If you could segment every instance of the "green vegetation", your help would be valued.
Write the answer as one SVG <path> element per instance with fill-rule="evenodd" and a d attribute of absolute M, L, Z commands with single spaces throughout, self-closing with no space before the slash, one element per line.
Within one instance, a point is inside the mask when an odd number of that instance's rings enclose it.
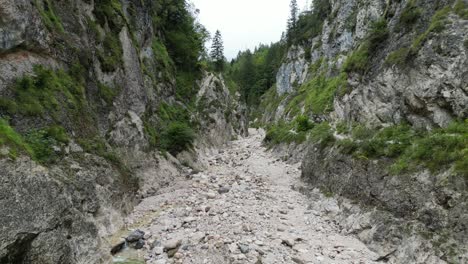
<path fill-rule="evenodd" d="M 295 123 L 288 123 L 281 121 L 268 127 L 264 141 L 267 145 L 272 146 L 282 143 L 302 143 L 306 141 L 307 137 L 307 131 L 295 131 Z"/>
<path fill-rule="evenodd" d="M 422 13 L 422 9 L 417 5 L 416 0 L 409 0 L 407 4 L 402 13 L 400 17 L 399 23 L 401 23 L 397 26 L 401 29 L 403 28 L 412 26 L 420 18 Z"/>
<path fill-rule="evenodd" d="M 455 172 L 468 177 L 468 119 L 464 122 L 460 122 L 452 123 L 449 127 L 442 129 L 436 129 L 433 131 L 425 133 L 418 137 L 412 139 L 412 144 L 402 151 L 402 155 L 397 160 L 394 166 L 392 166 L 392 172 L 399 173 L 406 171 L 411 171 L 417 168 L 417 166 L 422 166 L 427 168 L 433 172 L 436 172 L 454 163 Z"/>
<path fill-rule="evenodd" d="M 39 0 L 35 0 L 34 3 L 38 10 L 41 17 L 42 21 L 48 29 L 52 31 L 55 30 L 59 31 L 61 33 L 65 32 L 60 18 L 55 14 L 54 7 L 50 0 L 42 0 L 42 6 L 39 2 Z"/>
<path fill-rule="evenodd" d="M 304 105 L 305 107 L 305 111 L 317 114 L 321 114 L 326 113 L 333 110 L 333 103 L 335 95 L 341 94 L 346 90 L 347 80 L 347 74 L 342 73 L 336 77 L 328 78 L 322 74 L 316 77 L 299 88 L 299 92 L 304 93 L 305 97 Z"/>
<path fill-rule="evenodd" d="M 31 156 L 36 161 L 45 164 L 56 161 L 61 155 L 61 153 L 54 150 L 53 146 L 59 146 L 63 144 L 67 144 L 69 140 L 68 136 L 64 128 L 60 126 L 52 126 L 38 130 L 34 130 L 27 133 L 23 136 L 18 133 L 10 126 L 6 120 L 0 118 L 0 147 L 7 146 L 9 151 L 8 156 L 15 159 L 20 153 Z"/>
<path fill-rule="evenodd" d="M 112 88 L 102 83 L 98 82 L 97 86 L 98 86 L 99 95 L 108 105 L 112 105 L 113 102 L 115 98 L 118 94 L 120 89 Z"/>
<path fill-rule="evenodd" d="M 371 57 L 377 52 L 377 49 L 388 37 L 389 32 L 387 27 L 387 23 L 385 19 L 382 18 L 372 23 L 370 31 L 366 39 L 357 50 L 350 55 L 344 64 L 343 68 L 345 72 L 357 72 L 363 74 L 369 69 Z"/>
<path fill-rule="evenodd" d="M 392 174 L 397 174 L 413 172 L 420 168 L 426 168 L 434 173 L 453 166 L 454 173 L 468 177 L 468 120 L 453 123 L 446 128 L 440 128 L 429 131 L 421 131 L 413 129 L 410 125 L 403 124 L 377 129 L 373 129 L 360 125 L 349 126 L 342 123 L 337 125 L 335 130 L 326 122 L 315 124 L 308 121 L 307 117 L 300 116 L 295 121 L 288 123 L 282 121 L 268 127 L 264 141 L 269 147 L 282 143 L 302 143 L 307 139 L 311 142 L 318 143 L 321 147 L 330 146 L 335 146 L 344 154 L 352 155 L 357 159 L 367 160 L 372 159 L 389 159 L 393 161 L 393 165 L 388 168 Z M 334 135 L 335 131 L 345 138 L 337 141 Z"/>
<path fill-rule="evenodd" d="M 107 22 L 112 32 L 117 34 L 125 23 L 125 18 L 122 10 L 122 6 L 119 0 L 101 0 L 95 2 L 95 7 L 93 11 L 99 24 L 103 27 Z"/>
<path fill-rule="evenodd" d="M 119 0 L 102 0 L 95 3 L 94 13 L 101 28 L 105 29 L 107 24 L 110 31 L 105 32 L 104 38 L 102 41 L 102 48 L 99 49 L 97 54 L 103 71 L 106 72 L 110 72 L 114 71 L 121 66 L 123 62 L 122 60 L 123 50 L 118 35 L 123 27 L 126 23 L 125 17 L 123 13 L 121 4 Z M 90 21 L 91 29 L 98 33 L 97 26 L 94 22 Z M 96 34 L 99 38 L 100 42 L 100 34 Z"/>
<path fill-rule="evenodd" d="M 314 74 L 315 77 L 307 82 L 300 86 L 297 92 L 288 103 L 286 107 L 286 113 L 293 116 L 300 114 L 302 111 L 307 114 L 324 114 L 333 110 L 333 103 L 335 96 L 344 94 L 346 92 L 347 84 L 347 76 L 345 73 L 341 73 L 337 76 L 333 77 L 326 77 L 324 72 Z"/>
<path fill-rule="evenodd" d="M 82 85 L 62 70 L 54 71 L 46 69 L 41 66 L 34 66 L 34 77 L 26 76 L 17 80 L 16 84 L 12 88 L 14 96 L 12 99 L 1 98 L 0 103 L 0 109 L 11 115 L 18 113 L 30 116 L 42 116 L 49 112 L 53 118 L 62 108 L 69 109 L 78 110 L 83 107 L 84 99 L 84 89 Z"/>
<path fill-rule="evenodd" d="M 326 122 L 321 122 L 323 123 L 318 124 L 311 130 L 310 131 L 310 141 L 313 142 L 320 144 L 321 148 L 329 145 L 333 143 L 335 140 L 331 126 Z"/>
<path fill-rule="evenodd" d="M 378 130 L 370 129 L 363 126 L 355 126 L 350 130 L 346 132 L 351 138 L 338 141 L 338 145 L 343 153 L 351 154 L 357 158 L 366 159 L 389 158 L 395 160 L 394 165 L 391 166 L 390 171 L 395 174 L 414 171 L 421 166 L 435 172 L 454 164 L 455 172 L 463 175 L 468 176 L 467 156 L 468 148 L 468 121 L 463 122 L 455 122 L 446 128 L 435 129 L 432 131 L 418 131 L 407 125 L 392 126 Z"/>
<path fill-rule="evenodd" d="M 120 41 L 117 36 L 109 32 L 105 36 L 104 40 L 102 44 L 103 48 L 98 51 L 98 58 L 101 64 L 102 70 L 105 72 L 111 72 L 116 70 L 123 62 L 122 58 L 123 54 L 123 50 Z"/>
<path fill-rule="evenodd" d="M 298 116 L 294 121 L 287 123 L 289 122 L 280 121 L 268 127 L 264 142 L 270 147 L 283 143 L 295 143 L 299 144 L 304 142 L 308 139 L 312 142 L 317 143 L 321 146 L 324 147 L 334 142 L 335 140 L 333 135 L 333 131 L 328 123 L 325 122 L 317 124 L 312 122 L 305 116 Z"/>
<path fill-rule="evenodd" d="M 19 153 L 24 153 L 30 155 L 34 154 L 29 145 L 24 141 L 23 137 L 14 130 L 4 118 L 0 118 L 0 150 L 5 145 L 8 149 L 8 155 L 12 158 L 16 158 Z M 3 149 L 0 153 L 0 158 L 4 154 Z"/>
<path fill-rule="evenodd" d="M 170 123 L 161 135 L 161 145 L 163 149 L 174 155 L 176 155 L 182 151 L 191 149 L 193 147 L 193 143 L 195 139 L 195 134 L 189 125 L 185 123 L 175 121 Z"/>
<path fill-rule="evenodd" d="M 457 1 L 454 7 L 454 12 L 460 17 L 464 19 L 468 19 L 468 5 L 465 1 L 461 0 L 457 0 Z"/>
<path fill-rule="evenodd" d="M 225 72 L 228 78 L 232 80 L 239 85 L 239 90 L 243 98 L 252 109 L 259 105 L 261 96 L 265 94 L 276 82 L 276 74 L 281 64 L 287 48 L 282 43 L 276 43 L 269 45 L 261 45 L 252 52 L 248 50 L 244 52 L 240 52 L 236 58 L 231 63 L 225 67 Z"/>
<path fill-rule="evenodd" d="M 48 128 L 39 130 L 34 130 L 27 133 L 24 137 L 26 142 L 32 150 L 34 160 L 35 160 L 43 164 L 51 163 L 57 160 L 62 154 L 60 151 L 58 152 L 54 150 L 54 146 L 58 146 L 62 144 L 67 144 L 69 140 L 67 135 L 63 127 L 57 126 L 53 126 Z"/>
<path fill-rule="evenodd" d="M 221 33 L 219 30 L 217 30 L 214 37 L 212 41 L 212 45 L 210 55 L 211 60 L 213 64 L 213 67 L 216 72 L 222 72 L 224 69 L 225 60 L 224 53 L 224 48 Z"/>
<path fill-rule="evenodd" d="M 158 121 L 151 121 L 147 119 L 145 120 L 144 125 L 145 132 L 150 142 L 150 148 L 158 148 L 164 152 L 167 151 L 172 154 L 175 155 L 183 151 L 192 149 L 196 135 L 194 129 L 193 130 L 194 124 L 190 119 L 190 115 L 189 110 L 182 105 L 172 105 L 162 102 L 158 110 L 154 115 L 158 117 Z"/>
<path fill-rule="evenodd" d="M 452 9 L 450 6 L 446 6 L 434 14 L 431 20 L 431 22 L 427 30 L 416 38 L 413 42 L 408 55 L 412 56 L 416 55 L 427 40 L 430 34 L 433 33 L 438 33 L 444 30 L 445 26 L 448 22 L 447 18 L 449 14 Z"/>
<path fill-rule="evenodd" d="M 295 120 L 296 126 L 296 130 L 300 132 L 304 132 L 308 131 L 313 128 L 314 124 L 310 121 L 308 117 L 303 115 L 298 115 Z"/>
<path fill-rule="evenodd" d="M 401 48 L 389 54 L 386 59 L 385 64 L 389 66 L 391 66 L 395 65 L 401 67 L 406 66 L 409 59 L 408 56 L 410 49 L 408 48 Z"/>
<path fill-rule="evenodd" d="M 301 13 L 298 17 L 297 21 L 291 26 L 289 28 L 287 35 L 288 44 L 291 45 L 310 40 L 311 39 L 321 33 L 322 29 L 323 23 L 328 16 L 331 15 L 331 10 L 332 8 L 329 0 L 317 0 L 313 1 L 311 11 Z"/>
<path fill-rule="evenodd" d="M 152 49 L 154 56 L 155 60 L 160 64 L 160 67 L 158 67 L 159 70 L 163 70 L 167 76 L 168 74 L 172 72 L 172 71 L 174 67 L 172 60 L 169 56 L 168 52 L 166 48 L 162 42 L 159 39 L 155 38 L 152 43 Z"/>

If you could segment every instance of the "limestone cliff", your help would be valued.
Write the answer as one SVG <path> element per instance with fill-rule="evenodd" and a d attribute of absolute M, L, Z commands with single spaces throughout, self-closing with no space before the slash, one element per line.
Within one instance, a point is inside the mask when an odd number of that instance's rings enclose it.
<path fill-rule="evenodd" d="M 371 209 L 362 211 L 343 202 L 344 212 L 341 221 L 345 231 L 355 234 L 392 263 L 465 263 L 468 258 L 467 248 L 468 230 L 466 226 L 467 167 L 460 164 L 467 162 L 467 150 L 468 86 L 468 26 L 466 1 L 395 1 L 338 0 L 316 2 L 330 4 L 324 21 L 312 25 L 318 33 L 300 41 L 293 42 L 278 72 L 276 85 L 263 96 L 263 123 L 270 128 L 265 141 L 275 149 L 287 149 L 287 157 L 305 156 L 302 161 L 303 179 L 326 194 L 350 198 Z M 453 139 L 454 145 L 447 143 L 443 138 Z M 301 19 L 313 16 L 307 13 Z"/>
<path fill-rule="evenodd" d="M 198 151 L 214 145 L 222 144 L 234 137 L 246 134 L 245 107 L 238 102 L 235 91 L 229 92 L 221 78 L 207 72 L 197 63 L 199 52 L 203 52 L 204 29 L 195 21 L 191 8 L 183 1 L 108 1 L 0 0 L 0 211 L 0 263 L 95 263 L 108 262 L 110 249 L 105 238 L 123 226 L 122 218 L 140 198 L 155 192 L 189 170 L 180 162 L 190 158 L 194 167 L 198 166 Z M 207 106 L 201 102 L 222 102 Z M 176 138 L 181 131 L 186 138 Z"/>

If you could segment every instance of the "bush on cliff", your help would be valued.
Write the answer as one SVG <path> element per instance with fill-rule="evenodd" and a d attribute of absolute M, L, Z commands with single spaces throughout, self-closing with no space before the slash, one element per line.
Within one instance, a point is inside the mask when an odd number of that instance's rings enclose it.
<path fill-rule="evenodd" d="M 175 121 L 169 124 L 167 128 L 162 132 L 161 139 L 161 147 L 165 150 L 174 155 L 176 155 L 182 151 L 191 149 L 193 147 L 193 143 L 195 139 L 195 132 L 185 123 Z"/>

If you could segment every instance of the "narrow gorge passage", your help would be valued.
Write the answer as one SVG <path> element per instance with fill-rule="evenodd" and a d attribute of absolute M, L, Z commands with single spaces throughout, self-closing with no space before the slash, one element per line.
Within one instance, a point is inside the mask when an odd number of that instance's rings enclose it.
<path fill-rule="evenodd" d="M 137 229 L 144 231 L 148 247 L 137 251 L 127 249 L 114 256 L 114 262 L 135 263 L 127 261 L 131 258 L 149 263 L 312 263 L 372 263 L 379 257 L 354 237 L 341 234 L 333 219 L 333 214 L 337 209 L 336 201 L 315 192 L 316 200 L 307 197 L 296 190 L 301 186 L 299 164 L 290 165 L 278 160 L 260 144 L 264 136 L 263 131 L 250 130 L 251 136 L 232 142 L 218 154 L 209 158 L 210 165 L 207 170 L 190 176 L 189 180 L 181 178 L 174 185 L 159 191 L 157 195 L 144 199 L 127 219 L 127 229 L 125 235 Z"/>

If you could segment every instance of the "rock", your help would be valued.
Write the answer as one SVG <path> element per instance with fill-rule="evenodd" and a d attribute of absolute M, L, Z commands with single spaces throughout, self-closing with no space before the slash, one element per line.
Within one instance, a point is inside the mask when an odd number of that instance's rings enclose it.
<path fill-rule="evenodd" d="M 298 264 L 305 264 L 305 262 L 301 259 L 297 257 L 292 257 L 292 259 L 291 257 L 292 261 Z"/>
<path fill-rule="evenodd" d="M 175 256 L 178 251 L 179 248 L 173 248 L 175 249 L 171 249 L 167 251 L 167 254 L 169 258 L 171 258 Z"/>
<path fill-rule="evenodd" d="M 282 244 L 292 248 L 293 247 L 295 243 L 294 240 L 290 239 L 282 239 L 282 243 L 281 241 Z"/>
<path fill-rule="evenodd" d="M 215 199 L 216 198 L 216 194 L 211 192 L 209 192 L 205 194 L 208 199 Z"/>
<path fill-rule="evenodd" d="M 166 241 L 163 245 L 164 250 L 166 251 L 178 248 L 182 244 L 182 240 L 180 239 L 171 239 L 173 240 Z"/>
<path fill-rule="evenodd" d="M 145 232 L 142 231 L 138 229 L 134 231 L 128 236 L 127 235 L 126 241 L 129 242 L 136 242 L 144 237 L 145 233 Z"/>
<path fill-rule="evenodd" d="M 153 253 L 157 255 L 159 255 L 163 254 L 164 250 L 164 248 L 162 247 L 156 247 L 153 249 Z"/>
<path fill-rule="evenodd" d="M 113 246 L 111 250 L 111 254 L 114 255 L 118 253 L 123 250 L 126 246 L 126 241 L 122 241 L 120 242 L 114 246 Z"/>
<path fill-rule="evenodd" d="M 138 240 L 138 241 L 134 243 L 133 248 L 138 249 L 136 250 L 141 249 L 144 247 L 145 243 L 146 242 L 142 239 Z"/>
<path fill-rule="evenodd" d="M 218 193 L 220 194 L 224 194 L 230 192 L 230 188 L 228 187 L 222 187 L 218 189 Z"/>
<path fill-rule="evenodd" d="M 246 254 L 250 251 L 250 249 L 248 245 L 244 244 L 238 244 L 238 247 L 241 252 L 241 253 Z"/>

